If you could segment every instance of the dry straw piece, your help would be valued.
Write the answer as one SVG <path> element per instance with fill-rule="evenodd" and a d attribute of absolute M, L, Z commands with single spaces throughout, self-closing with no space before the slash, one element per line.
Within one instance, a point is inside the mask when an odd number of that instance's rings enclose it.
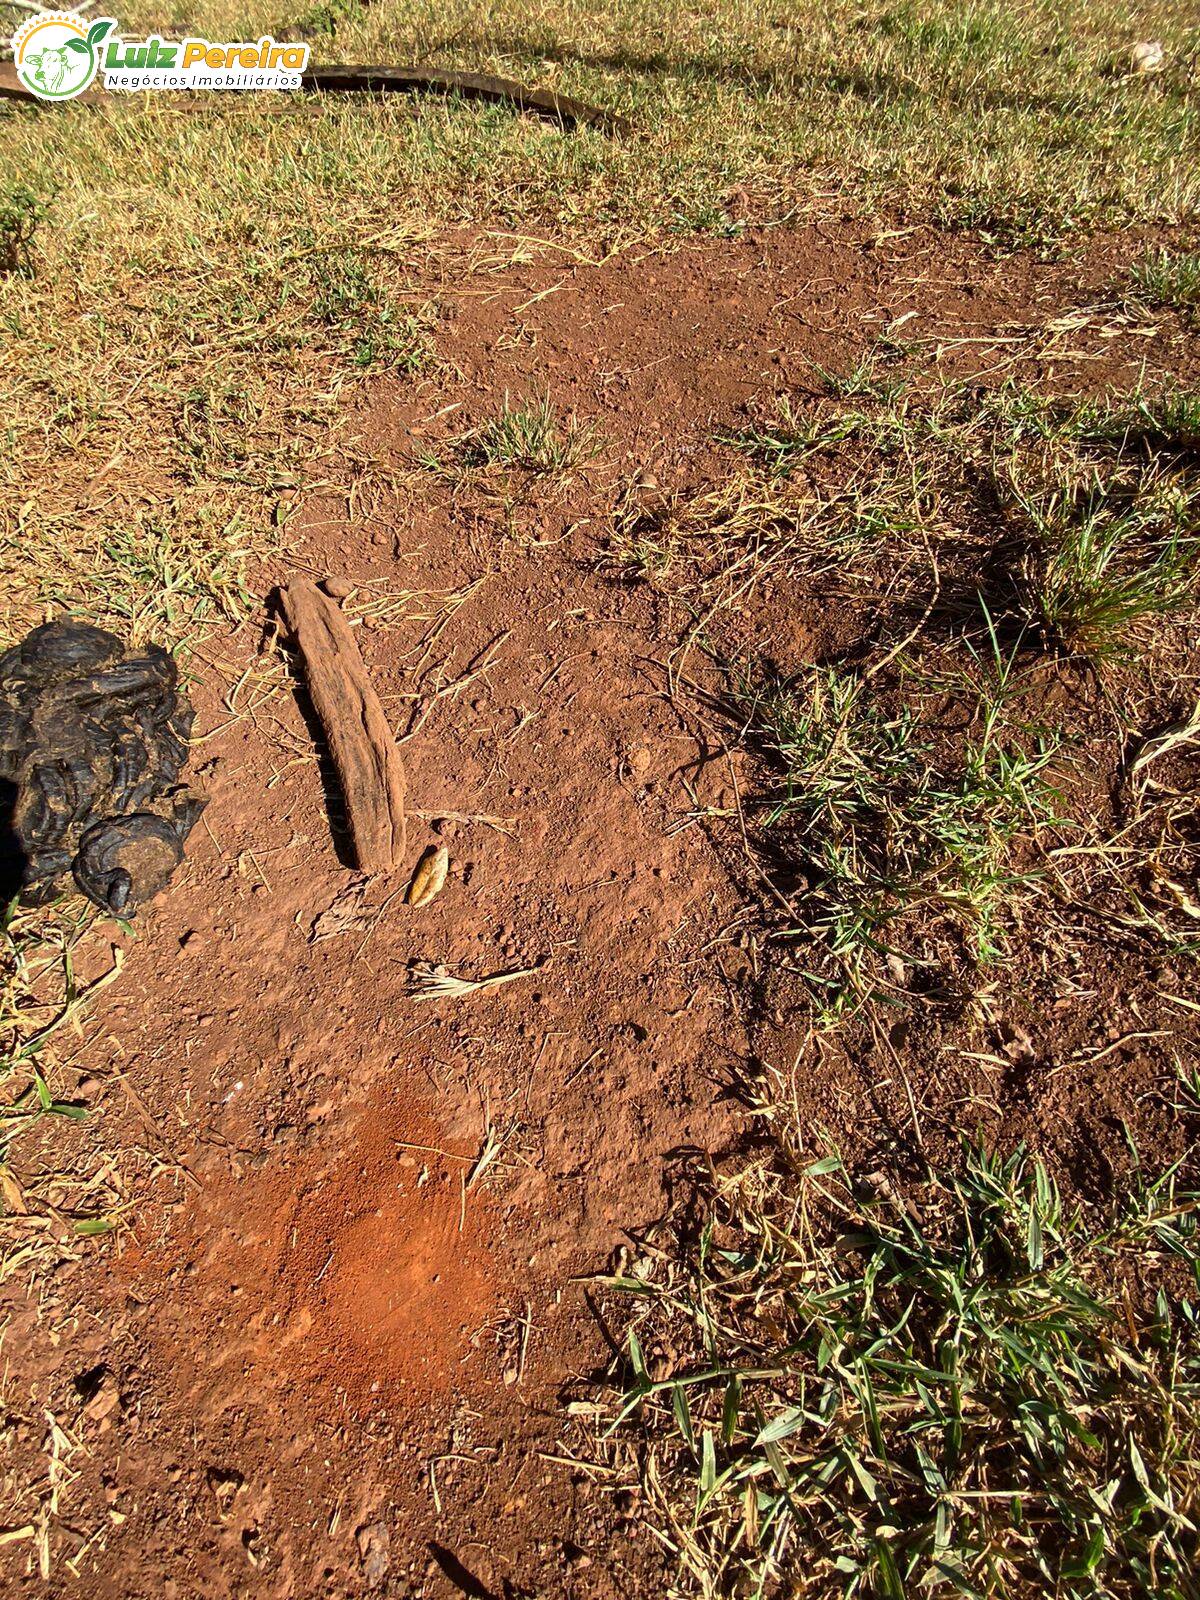
<path fill-rule="evenodd" d="M 409 974 L 408 991 L 413 1000 L 422 1001 L 463 997 L 496 988 L 530 976 L 544 968 L 549 962 L 545 959 L 530 967 L 506 970 L 475 979 L 457 977 L 440 964 L 421 962 L 413 964 Z"/>

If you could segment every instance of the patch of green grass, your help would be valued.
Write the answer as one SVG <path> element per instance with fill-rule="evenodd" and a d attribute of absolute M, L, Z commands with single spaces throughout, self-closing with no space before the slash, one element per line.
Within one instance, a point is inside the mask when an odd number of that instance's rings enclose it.
<path fill-rule="evenodd" d="M 649 1522 L 677 1563 L 677 1595 L 902 1598 L 906 1595 L 1017 1598 L 1044 1593 L 1078 1600 L 1195 1600 L 1200 1498 L 1200 1341 L 1192 1299 L 1200 1278 L 1196 1215 L 1200 1200 L 1174 1166 L 1152 1182 L 1138 1170 L 1106 1218 L 1068 1211 L 1046 1168 L 1021 1149 L 1007 1159 L 967 1146 L 960 1170 L 930 1170 L 902 1195 L 882 1178 L 856 1180 L 835 1154 L 780 1166 L 764 1161 L 705 1185 L 704 1228 L 640 1263 L 636 1274 L 610 1282 L 637 1304 L 626 1338 L 622 1402 L 611 1429 L 618 1464 L 635 1464 Z"/>
<path fill-rule="evenodd" d="M 1178 388 L 1069 403 L 1050 401 L 1012 383 L 985 397 L 954 387 L 923 396 L 898 380 L 865 389 L 854 372 L 830 391 L 835 398 L 799 408 L 785 395 L 775 403 L 774 415 L 721 438 L 747 456 L 775 494 L 807 456 L 825 457 L 819 499 L 808 498 L 798 565 L 821 570 L 835 551 L 841 577 L 868 590 L 902 592 L 910 574 L 928 576 L 931 558 L 956 593 L 981 594 L 1009 629 L 1095 661 L 1131 658 L 1144 646 L 1154 621 L 1185 613 L 1194 598 L 1200 489 L 1200 396 Z M 842 484 L 828 469 L 840 465 Z"/>
<path fill-rule="evenodd" d="M 676 544 L 668 532 L 666 536 L 647 522 L 633 521 L 629 526 L 619 529 L 610 540 L 604 557 L 600 563 L 602 570 L 614 573 L 627 582 L 644 582 L 654 586 L 666 585 L 675 567 L 677 556 Z"/>
<path fill-rule="evenodd" d="M 800 413 L 789 396 L 785 394 L 776 399 L 772 414 L 732 433 L 717 433 L 717 439 L 743 452 L 773 477 L 787 477 L 806 456 L 819 446 L 836 442 L 836 438 Z"/>
<path fill-rule="evenodd" d="M 396 304 L 363 252 L 351 248 L 338 251 L 316 250 L 305 259 L 305 268 L 313 288 L 312 315 L 324 327 L 344 339 L 356 367 L 416 374 L 433 359 L 432 330 L 436 322 L 436 309 L 430 302 L 413 309 Z"/>
<path fill-rule="evenodd" d="M 1073 476 L 1078 478 L 1080 465 L 1093 471 L 1099 462 L 1132 469 L 1139 465 L 1137 458 L 1155 458 L 1150 464 L 1157 475 L 1166 463 L 1158 458 L 1185 455 L 1200 449 L 1200 393 L 1167 382 L 1162 388 L 1139 387 L 1132 392 L 1070 401 L 1054 400 L 1014 385 L 1007 385 L 986 401 L 979 416 L 996 430 L 994 456 L 1011 455 L 1013 448 L 1033 445 L 1053 447 L 1060 469 L 1075 467 Z"/>
<path fill-rule="evenodd" d="M 765 877 L 780 966 L 807 979 L 822 1024 L 907 988 L 910 967 L 920 989 L 959 994 L 1011 951 L 1034 895 L 1074 894 L 1060 866 L 1049 884 L 1042 855 L 1085 826 L 1089 841 L 1065 856 L 1075 888 L 1110 860 L 1110 916 L 1186 954 L 1195 944 L 1189 909 L 1190 825 L 1173 815 L 1156 843 L 1148 826 L 1114 852 L 1059 792 L 1106 755 L 1094 748 L 1065 757 L 1072 717 L 1059 705 L 1044 728 L 1019 703 L 1053 669 L 1104 668 L 1104 682 L 1190 672 L 1189 624 L 1195 616 L 1200 475 L 1194 470 L 1200 411 L 1195 395 L 1172 389 L 1064 403 L 1010 384 L 990 393 L 947 387 L 928 394 L 890 374 L 883 383 L 861 366 L 803 412 L 783 400 L 776 418 L 726 438 L 752 463 L 698 492 L 661 491 L 620 502 L 605 566 L 652 583 L 689 618 L 674 664 L 697 642 L 726 670 L 731 726 L 760 762 L 744 794 L 745 845 L 759 884 Z M 812 618 L 832 593 L 853 610 L 855 650 L 845 663 L 816 668 L 775 667 L 772 628 L 787 635 L 783 596 Z M 772 586 L 777 598 L 751 624 L 766 640 L 750 648 L 739 618 L 746 595 Z M 801 456 L 819 450 L 824 460 L 804 476 L 791 471 Z"/>
<path fill-rule="evenodd" d="M 1149 253 L 1131 269 L 1130 278 L 1136 293 L 1152 305 L 1190 311 L 1200 307 L 1200 252 L 1171 253 L 1163 248 Z"/>
<path fill-rule="evenodd" d="M 1028 498 L 1020 501 L 1041 548 L 1034 588 L 1040 623 L 1051 641 L 1095 660 L 1130 654 L 1144 636 L 1147 621 L 1176 614 L 1194 598 L 1198 540 L 1190 517 L 1191 497 L 1169 488 L 1158 498 L 1143 494 L 1135 505 L 1116 504 L 1104 492 L 1052 496 L 1040 502 Z"/>
<path fill-rule="evenodd" d="M 74 952 L 83 933 L 94 919 L 94 911 L 68 896 L 64 905 L 23 911 L 14 901 L 0 909 L 0 1166 L 10 1163 L 14 1142 L 45 1114 L 78 1118 L 84 1113 L 72 1100 L 52 1092 L 50 1085 L 60 1081 L 53 1045 L 60 1029 L 76 1027 L 84 1004 L 74 968 Z"/>
<path fill-rule="evenodd" d="M 1200 436 L 1200 397 L 1182 390 L 1066 407 L 1031 406 L 1008 396 L 1010 410 L 1000 418 L 1010 437 L 1001 440 L 992 479 L 998 498 L 1020 516 L 1027 545 L 1023 576 L 1030 619 L 1050 644 L 1098 661 L 1132 657 L 1145 645 L 1154 622 L 1185 612 L 1196 598 L 1200 481 L 1191 455 Z"/>
<path fill-rule="evenodd" d="M 746 457 L 725 483 L 674 496 L 650 522 L 634 506 L 620 553 L 689 611 L 713 660 L 727 661 L 728 723 L 756 758 L 738 791 L 739 834 L 763 908 L 762 981 L 783 1006 L 794 974 L 809 981 L 807 1020 L 834 1052 L 870 1051 L 898 998 L 917 1008 L 969 989 L 985 1013 L 1055 966 L 1054 933 L 1031 935 L 1035 906 L 1054 930 L 1087 906 L 1096 943 L 1149 941 L 1155 961 L 1195 951 L 1195 713 L 1116 753 L 1131 790 L 1119 808 L 1096 796 L 1093 770 L 1108 771 L 1114 750 L 1053 694 L 1078 699 L 1098 676 L 1050 656 L 1065 648 L 1105 665 L 1105 704 L 1120 725 L 1161 696 L 1162 661 L 1176 662 L 1190 700 L 1199 415 L 1194 395 L 1146 390 L 1077 402 L 1047 399 L 1011 383 L 994 392 L 903 387 L 856 369 L 805 406 L 788 406 L 729 441 Z M 672 1561 L 672 1595 L 896 1599 L 921 1595 L 1086 1600 L 1197 1600 L 1200 1516 L 1199 1196 L 1175 1166 L 1153 1182 L 1136 1166 L 1103 1215 L 1068 1211 L 1047 1168 L 1021 1150 L 1007 1159 L 971 1145 L 958 1166 L 925 1167 L 917 1185 L 848 1172 L 836 1156 L 800 1158 L 813 1137 L 768 1066 L 756 1083 L 763 1121 L 757 1159 L 697 1177 L 673 1239 L 661 1232 L 615 1287 L 635 1302 L 601 1450 L 609 1484 L 631 1494 Z M 736 601 L 763 568 L 764 548 L 805 619 L 836 595 L 863 596 L 850 650 L 834 664 L 778 670 L 770 607 L 740 616 Z M 732 543 L 715 508 L 734 494 L 741 511 Z M 932 1058 L 907 1055 L 908 1025 L 894 1048 L 898 1075 Z M 1099 964 L 1071 967 L 1068 988 L 1099 980 Z M 964 1044 L 961 1018 L 938 1035 L 950 1055 Z M 815 450 L 824 458 L 804 475 L 791 470 Z"/>
<path fill-rule="evenodd" d="M 852 368 L 843 374 L 813 363 L 827 394 L 841 400 L 855 399 L 865 401 L 873 401 L 882 406 L 893 405 L 905 392 L 909 385 L 903 375 L 887 369 L 885 362 L 889 354 L 896 350 L 902 353 L 903 347 L 897 347 L 881 340 L 864 355 Z"/>
<path fill-rule="evenodd" d="M 506 394 L 501 409 L 466 437 L 462 443 L 462 456 L 467 466 L 515 468 L 536 475 L 560 475 L 572 471 L 596 452 L 595 431 L 572 415 L 562 418 L 548 396 L 537 402 L 513 404 Z"/>
<path fill-rule="evenodd" d="M 902 447 L 912 427 L 907 380 L 901 373 L 887 370 L 885 359 L 893 349 L 881 340 L 844 374 L 813 364 L 828 397 L 840 403 L 833 407 L 825 405 L 802 411 L 787 393 L 775 397 L 771 413 L 736 432 L 717 434 L 719 441 L 731 445 L 775 477 L 788 477 L 811 452 L 833 448 L 848 440 L 861 438 L 883 453 Z"/>
<path fill-rule="evenodd" d="M 30 246 L 34 236 L 46 213 L 45 203 L 25 185 L 15 185 L 0 194 L 0 274 L 15 273 L 33 276 L 33 266 Z"/>
<path fill-rule="evenodd" d="M 235 511 L 228 521 L 207 518 L 202 511 L 193 523 L 180 524 L 170 517 L 143 520 L 138 527 L 112 531 L 104 546 L 105 563 L 116 581 L 108 599 L 108 613 L 120 616 L 139 634 L 173 638 L 218 616 L 235 623 L 254 605 L 244 581 L 248 533 Z"/>
<path fill-rule="evenodd" d="M 802 509 L 779 494 L 775 486 L 741 476 L 699 493 L 683 493 L 634 480 L 624 486 L 613 513 L 610 535 L 600 567 L 628 581 L 645 580 L 685 598 L 693 607 L 721 597 L 722 591 L 755 581 L 781 559 L 801 533 L 804 519 Z"/>
<path fill-rule="evenodd" d="M 277 30 L 278 37 L 291 37 L 294 32 L 305 38 L 334 38 L 340 30 L 363 19 L 366 11 L 364 0 L 325 0 L 299 13 L 283 27 Z"/>
<path fill-rule="evenodd" d="M 744 676 L 735 688 L 735 710 L 748 742 L 765 757 L 776 784 L 750 800 L 762 842 L 802 884 L 791 899 L 803 922 L 789 932 L 808 948 L 806 974 L 830 1011 L 871 993 L 884 957 L 890 954 L 932 965 L 950 927 L 957 931 L 972 962 L 992 962 L 1003 953 L 1003 915 L 1029 874 L 1018 864 L 1019 848 L 1055 819 L 1057 795 L 1049 771 L 1056 744 L 1013 723 L 1007 702 L 1014 688 L 1011 663 L 997 658 L 994 678 L 977 693 L 967 736 L 949 743 L 923 722 L 918 700 L 891 710 L 866 677 L 832 668 L 817 670 L 792 683 Z"/>
<path fill-rule="evenodd" d="M 1200 451 L 1200 392 L 1173 387 L 1153 397 L 1138 395 L 1132 407 L 1111 412 L 1099 430 L 1100 435 L 1142 444 L 1152 450 L 1193 455 Z"/>
<path fill-rule="evenodd" d="M 881 454 L 892 454 L 903 447 L 913 427 L 908 406 L 888 403 L 878 407 L 846 406 L 802 416 L 785 394 L 776 404 L 774 416 L 729 434 L 718 435 L 719 441 L 731 444 L 775 477 L 787 477 L 813 452 L 832 449 L 850 440 L 862 441 Z"/>

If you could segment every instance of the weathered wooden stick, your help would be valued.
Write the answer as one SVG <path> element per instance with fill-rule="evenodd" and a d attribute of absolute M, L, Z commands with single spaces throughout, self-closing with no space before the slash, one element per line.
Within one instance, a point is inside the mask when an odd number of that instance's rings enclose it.
<path fill-rule="evenodd" d="M 403 860 L 406 842 L 404 766 L 381 704 L 369 679 L 353 634 L 338 605 L 305 579 L 295 579 L 280 590 L 280 601 L 289 629 L 303 659 L 307 686 L 324 730 L 343 793 L 351 836 L 360 869 L 372 873 L 390 871 Z"/>

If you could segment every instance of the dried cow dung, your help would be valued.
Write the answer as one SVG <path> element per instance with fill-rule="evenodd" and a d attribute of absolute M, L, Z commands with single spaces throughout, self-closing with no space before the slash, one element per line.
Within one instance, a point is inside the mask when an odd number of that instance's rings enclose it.
<path fill-rule="evenodd" d="M 168 653 L 156 645 L 135 653 L 114 636 L 88 624 L 52 622 L 35 629 L 0 658 L 0 831 L 9 834 L 3 853 L 4 895 L 37 905 L 52 898 L 69 872 L 86 895 L 103 908 L 128 915 L 159 892 L 182 858 L 184 841 L 206 801 L 177 782 L 186 760 L 193 710 L 178 688 L 177 669 Z"/>

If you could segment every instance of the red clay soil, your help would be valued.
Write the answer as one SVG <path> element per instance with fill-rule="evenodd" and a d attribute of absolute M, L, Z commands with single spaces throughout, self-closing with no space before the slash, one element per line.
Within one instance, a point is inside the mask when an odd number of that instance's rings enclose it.
<path fill-rule="evenodd" d="M 691 812 L 728 796 L 728 763 L 710 761 L 663 688 L 667 637 L 654 595 L 610 580 L 596 562 L 620 482 L 639 471 L 679 486 L 704 481 L 715 459 L 712 435 L 779 390 L 817 391 L 813 363 L 843 369 L 906 312 L 905 338 L 929 338 L 930 371 L 956 376 L 994 366 L 1022 338 L 1024 379 L 1066 391 L 1134 382 L 1143 362 L 1170 367 L 1178 330 L 1133 339 L 1101 311 L 1062 334 L 1055 318 L 1105 298 L 1118 269 L 1145 241 L 1097 242 L 1074 264 L 986 259 L 967 242 L 911 229 L 888 238 L 851 226 L 759 235 L 588 267 L 557 257 L 437 286 L 446 311 L 433 378 L 380 380 L 356 419 L 357 455 L 375 464 L 352 500 L 314 491 L 289 524 L 294 567 L 348 577 L 365 597 L 469 591 L 423 659 L 446 662 L 441 679 L 417 673 L 437 602 L 421 601 L 357 632 L 365 659 L 404 744 L 413 807 L 409 871 L 441 816 L 491 817 L 445 825 L 453 875 L 431 907 L 410 911 L 396 881 L 358 882 L 338 857 L 306 710 L 271 641 L 267 597 L 289 563 L 259 573 L 262 612 L 234 637 L 210 640 L 196 657 L 197 775 L 211 802 L 174 886 L 139 919 L 120 978 L 98 1000 L 80 1092 L 99 1114 L 53 1134 L 122 1151 L 135 1180 L 128 1226 L 112 1240 L 63 1249 L 59 1269 L 9 1293 L 5 1345 L 12 1429 L 9 1526 L 33 1521 L 46 1473 L 46 1412 L 79 1441 L 49 1534 L 53 1575 L 43 1583 L 31 1538 L 0 1547 L 10 1589 L 128 1600 L 230 1596 L 644 1596 L 663 1592 L 661 1557 L 602 1476 L 562 1459 L 560 1402 L 609 1359 L 604 1331 L 588 1309 L 585 1280 L 668 1205 L 673 1152 L 736 1148 L 744 1121 L 720 1085 L 751 1048 L 739 983 L 750 958 L 736 938 L 751 906 Z M 493 413 L 502 394 L 551 398 L 596 428 L 600 451 L 568 483 L 519 487 L 515 501 L 414 469 L 414 451 L 436 449 Z M 532 968 L 505 987 L 454 999 L 414 999 L 410 963 L 424 960 L 468 977 Z M 814 653 L 837 641 L 840 618 L 819 605 L 794 618 L 789 649 Z M 273 692 L 246 715 L 232 715 L 223 697 L 248 665 Z M 106 938 L 87 949 L 85 977 L 109 964 Z"/>

